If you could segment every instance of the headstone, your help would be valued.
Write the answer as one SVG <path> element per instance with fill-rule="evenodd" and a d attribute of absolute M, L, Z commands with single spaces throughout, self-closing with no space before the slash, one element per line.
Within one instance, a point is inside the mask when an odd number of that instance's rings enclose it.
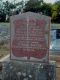
<path fill-rule="evenodd" d="M 11 45 L 10 49 L 11 51 L 11 59 L 17 60 L 28 61 L 38 61 L 43 62 L 45 63 L 49 61 L 49 44 L 50 30 L 50 17 L 45 16 L 40 14 L 29 12 L 25 13 L 23 13 L 19 15 L 13 16 L 12 16 L 10 20 L 11 26 Z"/>

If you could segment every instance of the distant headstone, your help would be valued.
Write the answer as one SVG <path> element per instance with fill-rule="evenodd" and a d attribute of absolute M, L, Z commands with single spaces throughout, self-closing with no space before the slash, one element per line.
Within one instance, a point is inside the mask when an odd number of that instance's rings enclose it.
<path fill-rule="evenodd" d="M 19 60 L 28 61 L 35 61 L 48 62 L 49 54 L 49 44 L 50 30 L 50 17 L 45 16 L 40 14 L 29 12 L 25 13 L 23 13 L 19 15 L 13 16 L 12 16 L 10 21 L 11 25 L 11 59 Z"/>

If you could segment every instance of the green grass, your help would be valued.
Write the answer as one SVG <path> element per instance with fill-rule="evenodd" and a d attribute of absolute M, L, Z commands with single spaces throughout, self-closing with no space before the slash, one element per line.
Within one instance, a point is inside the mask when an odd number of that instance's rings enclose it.
<path fill-rule="evenodd" d="M 60 24 L 54 24 L 56 23 L 52 24 L 51 25 L 51 29 L 60 29 Z"/>
<path fill-rule="evenodd" d="M 7 45 L 6 43 L 2 42 L 0 44 L 0 59 L 6 55 L 9 54 L 9 50 L 8 47 L 3 46 L 6 44 Z M 0 28 L 10 28 L 10 23 L 2 23 L 4 22 L 0 23 Z"/>
<path fill-rule="evenodd" d="M 51 29 L 60 29 L 60 24 L 55 24 L 55 23 L 52 24 L 51 22 Z M 2 25 L 2 27 L 8 27 L 9 28 L 10 27 L 10 23 L 4 23 L 4 22 L 1 23 L 0 21 L 0 25 Z M 1 26 L 0 27 L 1 27 Z"/>
<path fill-rule="evenodd" d="M 10 23 L 2 23 L 4 22 L 0 23 L 0 27 L 8 27 L 9 28 L 10 27 Z"/>

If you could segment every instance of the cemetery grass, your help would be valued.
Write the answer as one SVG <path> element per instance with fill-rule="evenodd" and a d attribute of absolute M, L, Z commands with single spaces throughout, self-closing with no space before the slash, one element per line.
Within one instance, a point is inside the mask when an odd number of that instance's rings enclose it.
<path fill-rule="evenodd" d="M 8 44 L 8 40 L 4 41 L 5 40 L 1 41 L 0 42 L 0 59 L 8 54 L 9 54 L 9 47 L 7 46 Z M 10 28 L 10 23 L 6 23 L 2 22 L 2 24 L 0 21 L 0 28 Z"/>
<path fill-rule="evenodd" d="M 9 48 L 4 45 L 1 46 L 0 44 L 0 60 L 3 56 L 4 57 L 9 54 Z"/>

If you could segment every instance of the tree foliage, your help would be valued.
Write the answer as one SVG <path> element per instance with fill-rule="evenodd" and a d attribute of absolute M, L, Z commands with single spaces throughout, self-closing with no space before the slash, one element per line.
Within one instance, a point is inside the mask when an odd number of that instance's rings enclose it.
<path fill-rule="evenodd" d="M 28 11 L 36 12 L 40 12 L 42 4 L 43 4 L 43 0 L 29 0 L 25 5 L 25 9 L 24 10 L 25 12 Z"/>
<path fill-rule="evenodd" d="M 60 20 L 60 1 L 56 1 L 54 4 L 48 3 L 46 3 L 42 0 L 30 0 L 25 4 L 25 8 L 24 11 L 27 12 L 25 11 L 30 11 L 40 13 L 40 12 L 45 15 L 50 16 L 52 20 L 52 22 L 60 22 L 59 18 Z"/>
<path fill-rule="evenodd" d="M 19 8 L 21 8 L 20 5 L 22 5 L 22 1 L 18 3 L 15 3 L 15 4 L 11 2 L 7 1 L 3 2 L 4 1 L 0 0 L 0 22 L 4 22 L 6 19 L 6 15 L 10 16 L 10 15 L 14 14 L 18 14 L 21 9 Z M 19 6 L 19 7 L 18 8 L 18 6 Z M 8 20 L 9 20 L 9 19 L 8 18 Z"/>
<path fill-rule="evenodd" d="M 43 3 L 43 5 L 41 7 L 41 11 L 44 15 L 51 16 L 51 10 L 52 6 L 49 2 L 49 4 Z"/>
<path fill-rule="evenodd" d="M 6 14 L 10 15 L 10 10 L 15 8 L 16 6 L 14 4 L 7 1 L 3 3 L 4 5 L 4 9 Z"/>
<path fill-rule="evenodd" d="M 29 0 L 25 3 L 23 0 L 17 3 L 15 3 L 15 0 L 14 1 L 14 3 L 8 1 L 4 2 L 2 1 L 4 0 L 0 0 L 0 15 L 2 16 L 9 15 L 10 17 L 10 15 L 13 11 L 11 10 L 14 10 L 14 14 L 16 11 L 16 14 L 22 12 L 22 11 L 25 12 L 29 11 L 38 13 L 42 13 L 43 14 L 51 17 L 53 23 L 54 22 L 59 22 L 60 24 L 60 0 L 59 0 L 52 4 L 50 3 L 45 3 L 44 0 Z M 1 18 L 0 17 L 0 19 L 1 19 Z M 4 20 L 5 20 L 5 19 L 4 18 Z"/>
<path fill-rule="evenodd" d="M 46 15 L 49 16 L 51 16 L 51 9 L 52 5 L 50 4 L 44 3 L 43 0 L 29 0 L 25 5 L 25 10 L 24 8 L 25 13 L 27 11 L 38 12 L 36 13 L 40 12 L 39 13 L 41 12 Z"/>

